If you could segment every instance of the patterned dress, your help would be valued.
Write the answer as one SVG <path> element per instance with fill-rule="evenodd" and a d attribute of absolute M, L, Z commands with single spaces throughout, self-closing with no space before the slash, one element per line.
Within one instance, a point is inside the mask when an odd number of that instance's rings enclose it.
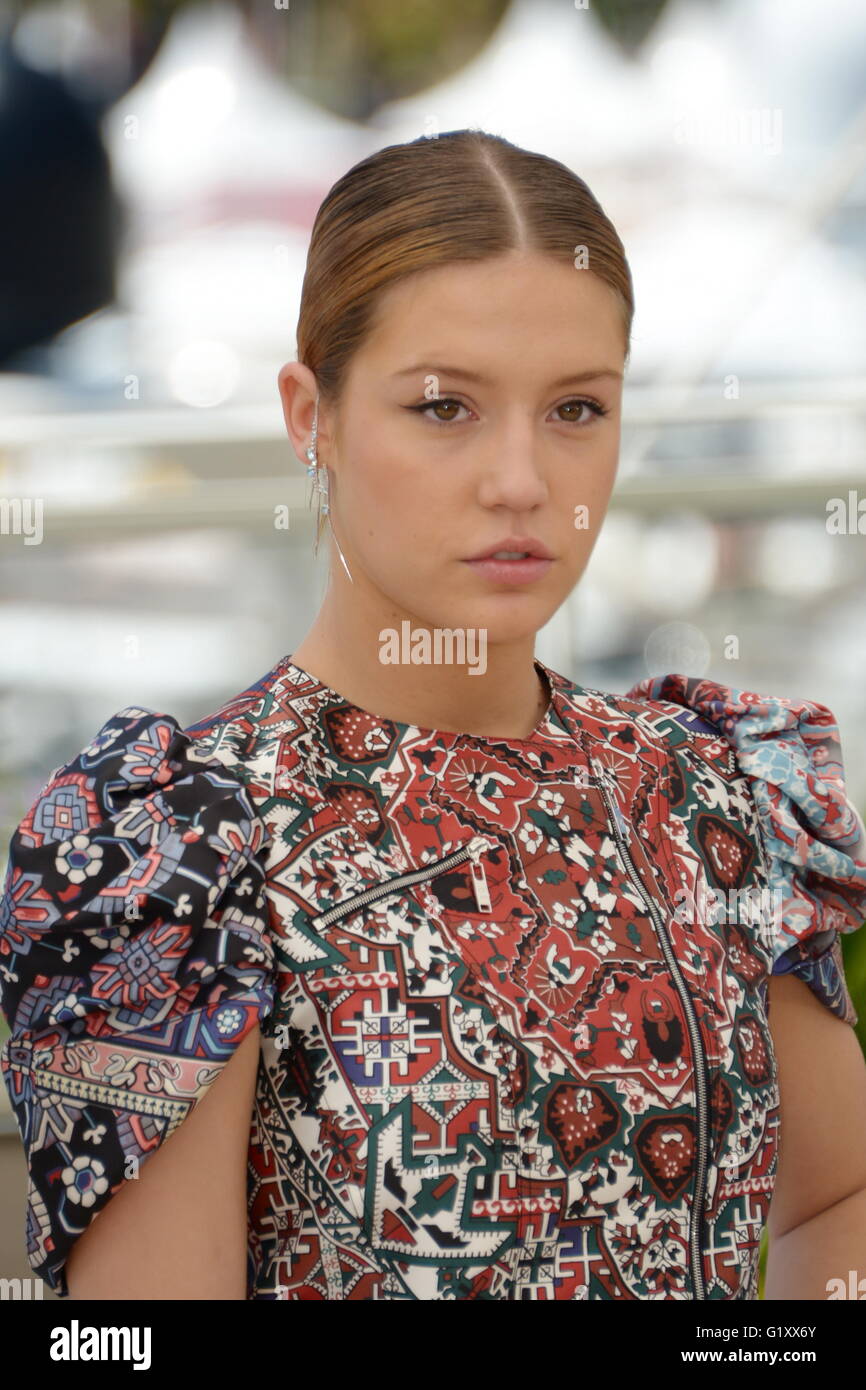
<path fill-rule="evenodd" d="M 64 1264 L 77 1237 L 199 1101 L 257 1020 L 263 1035 L 248 1142 L 247 1298 L 266 1300 L 755 1299 L 759 1248 L 777 1169 L 780 1103 L 768 1010 L 768 974 L 792 971 L 843 1021 L 857 1022 L 843 972 L 840 939 L 866 917 L 866 846 L 862 821 L 846 796 L 837 725 L 824 705 L 765 696 L 678 674 L 643 680 L 623 697 L 579 686 L 537 661 L 553 692 L 548 710 L 528 739 L 485 738 L 402 725 L 361 710 L 286 658 L 212 716 L 184 730 L 171 715 L 131 706 L 111 716 L 86 748 L 52 774 L 13 836 L 0 918 L 1 1003 L 11 1030 L 1 1064 L 25 1148 L 29 1174 L 25 1240 L 32 1269 L 66 1297 Z"/>

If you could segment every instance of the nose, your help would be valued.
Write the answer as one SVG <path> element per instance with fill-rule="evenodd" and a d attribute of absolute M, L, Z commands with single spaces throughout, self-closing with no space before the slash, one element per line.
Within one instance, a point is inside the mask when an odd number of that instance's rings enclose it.
<path fill-rule="evenodd" d="M 525 413 L 507 415 L 501 428 L 493 430 L 482 446 L 479 483 L 479 499 L 485 507 L 504 507 L 518 513 L 531 510 L 547 500 L 548 488 L 542 468 L 542 445 L 531 420 Z"/>

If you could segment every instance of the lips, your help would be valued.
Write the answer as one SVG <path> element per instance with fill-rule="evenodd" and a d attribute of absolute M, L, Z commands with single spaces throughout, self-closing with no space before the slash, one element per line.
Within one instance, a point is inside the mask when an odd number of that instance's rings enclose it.
<path fill-rule="evenodd" d="M 506 538 L 467 558 L 471 561 L 491 559 L 500 552 L 506 552 L 511 556 L 517 555 L 541 559 L 552 559 L 550 552 L 540 541 L 532 537 L 512 537 Z"/>
<path fill-rule="evenodd" d="M 484 558 L 465 561 L 468 568 L 484 578 L 486 582 L 502 586 L 518 586 L 530 584 L 544 576 L 553 564 L 553 560 L 533 555 L 528 555 L 520 559 L 506 559 Z"/>

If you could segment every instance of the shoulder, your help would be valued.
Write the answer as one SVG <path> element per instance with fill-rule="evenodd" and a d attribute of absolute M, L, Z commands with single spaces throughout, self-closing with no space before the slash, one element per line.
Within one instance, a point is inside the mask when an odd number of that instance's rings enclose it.
<path fill-rule="evenodd" d="M 851 854 L 852 862 L 863 859 L 866 846 L 862 819 L 847 795 L 839 729 L 833 712 L 817 701 L 760 693 L 702 678 L 673 674 L 642 679 L 627 694 L 641 699 L 648 708 L 669 714 L 677 726 L 701 736 L 723 741 L 735 754 L 739 765 L 757 788 L 761 786 L 761 804 L 776 811 L 773 825 L 765 827 L 777 834 L 782 828 L 782 797 L 764 795 L 763 787 L 775 787 L 797 806 L 808 824 L 801 827 Z"/>
<path fill-rule="evenodd" d="M 306 743 L 310 726 L 318 717 L 315 696 L 320 686 L 291 662 L 290 656 L 285 656 L 262 677 L 218 707 L 214 712 L 186 727 L 185 733 L 193 740 L 199 755 L 216 759 L 243 782 L 256 806 L 271 806 L 276 796 L 282 802 L 305 808 L 320 801 L 320 793 L 310 784 L 306 771 Z"/>
<path fill-rule="evenodd" d="M 146 845 L 150 846 L 150 870 L 158 859 L 162 873 L 187 874 L 190 889 L 212 891 L 220 881 L 227 844 L 233 844 L 232 862 L 256 859 L 270 840 L 270 832 L 258 812 L 259 798 L 273 792 L 276 744 L 265 721 L 273 689 L 284 662 L 197 722 L 183 727 L 174 714 L 130 704 L 109 716 L 88 743 L 52 772 L 11 837 L 6 889 L 8 906 L 10 894 L 32 883 L 35 892 L 62 894 L 70 909 L 109 872 L 139 857 Z M 129 893 L 136 887 L 130 876 Z"/>
<path fill-rule="evenodd" d="M 40 988 L 57 975 L 68 975 L 110 942 L 115 949 L 147 924 L 161 930 L 161 947 L 173 933 L 173 949 L 190 942 L 191 930 L 227 911 L 242 935 L 260 936 L 264 881 L 263 852 L 271 838 L 237 769 L 183 729 L 172 714 L 129 705 L 111 715 L 85 746 L 52 772 L 10 838 L 4 894 L 0 903 L 0 978 L 4 1011 L 14 1027 L 35 1000 L 23 986 L 35 962 Z M 75 931 L 61 952 L 61 937 Z"/>
<path fill-rule="evenodd" d="M 741 773 L 727 740 L 718 725 L 707 719 L 694 702 L 676 700 L 672 686 L 662 686 L 661 679 L 642 681 L 623 694 L 580 685 L 548 669 L 548 674 L 554 680 L 558 702 L 567 709 L 569 726 L 587 727 L 588 722 L 624 751 L 633 752 L 640 748 L 658 764 L 669 795 L 675 795 L 670 783 L 682 781 L 678 763 L 680 754 L 692 750 L 699 755 L 695 761 L 708 763 L 731 784 Z"/>
<path fill-rule="evenodd" d="M 238 758 L 225 756 L 206 739 L 196 739 L 172 714 L 137 706 L 127 706 L 109 716 L 88 743 L 52 772 L 12 837 L 13 851 L 36 849 L 48 844 L 76 838 L 110 819 L 116 836 L 141 840 L 149 830 L 165 829 L 164 814 L 170 802 L 183 820 L 210 810 L 254 817 Z"/>
<path fill-rule="evenodd" d="M 839 728 L 831 710 L 820 702 L 756 692 L 706 679 L 675 673 L 645 678 L 630 689 L 627 695 L 643 702 L 652 717 L 671 718 L 669 733 L 675 747 L 684 728 L 689 738 L 706 739 L 702 746 L 709 750 L 714 736 L 727 756 L 732 755 L 754 803 L 759 831 L 769 862 L 769 876 L 774 902 L 774 973 L 797 972 L 832 1010 L 853 1024 L 858 1020 L 844 979 L 840 935 L 860 929 L 866 917 L 866 833 L 860 813 L 847 794 Z"/>
<path fill-rule="evenodd" d="M 693 704 L 676 698 L 675 687 L 667 683 L 680 678 L 668 677 L 648 678 L 636 684 L 624 694 L 580 685 L 566 676 L 544 667 L 553 684 L 558 697 L 576 712 L 587 711 L 595 718 L 605 717 L 630 720 L 640 725 L 659 743 L 669 742 L 667 726 L 672 722 L 686 735 L 692 733 L 718 740 L 719 732 L 715 726 L 702 717 Z"/>

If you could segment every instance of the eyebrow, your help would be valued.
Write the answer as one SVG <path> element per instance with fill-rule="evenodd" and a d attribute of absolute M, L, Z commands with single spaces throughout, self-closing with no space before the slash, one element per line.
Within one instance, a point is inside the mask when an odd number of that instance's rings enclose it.
<path fill-rule="evenodd" d="M 488 379 L 481 374 L 464 368 L 428 363 L 418 363 L 393 373 L 393 377 L 400 377 L 413 374 L 428 373 L 460 378 L 481 384 L 490 384 Z M 553 389 L 575 383 L 604 378 L 623 379 L 623 373 L 607 367 L 600 367 L 569 374 L 550 384 Z"/>

